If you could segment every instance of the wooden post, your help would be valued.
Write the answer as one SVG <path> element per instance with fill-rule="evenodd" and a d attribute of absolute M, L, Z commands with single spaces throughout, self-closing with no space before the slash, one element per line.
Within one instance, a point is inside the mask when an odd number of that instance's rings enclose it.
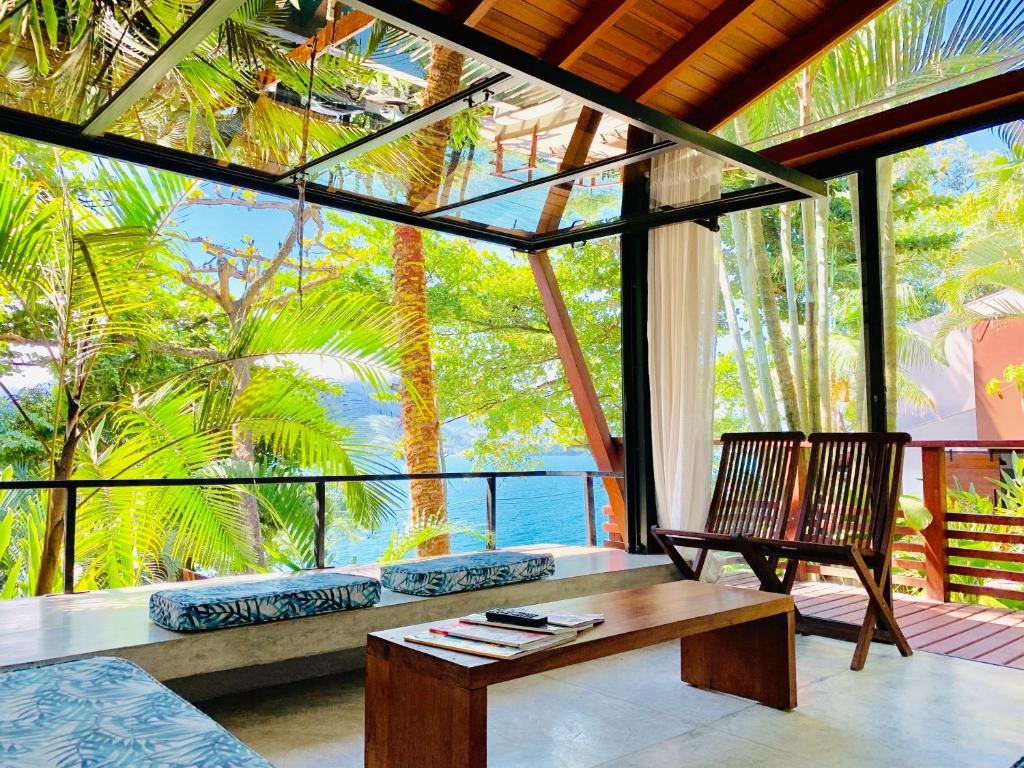
<path fill-rule="evenodd" d="M 947 473 L 945 448 L 939 447 L 922 447 L 923 489 L 923 503 L 932 515 L 932 522 L 923 532 L 925 543 L 925 576 L 927 597 L 932 600 L 948 602 L 947 580 L 946 525 Z"/>

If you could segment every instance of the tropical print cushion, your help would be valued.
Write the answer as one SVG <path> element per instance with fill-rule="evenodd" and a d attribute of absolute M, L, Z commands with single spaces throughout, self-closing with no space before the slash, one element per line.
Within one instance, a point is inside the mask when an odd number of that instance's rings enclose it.
<path fill-rule="evenodd" d="M 149 614 L 152 621 L 161 626 L 176 631 L 198 631 L 243 626 L 372 606 L 380 599 L 380 583 L 374 578 L 333 572 L 318 572 L 273 579 L 164 590 L 150 595 Z"/>
<path fill-rule="evenodd" d="M 147 766 L 205 768 L 271 768 L 271 764 L 240 742 L 214 721 L 159 683 L 137 666 L 123 659 L 100 657 L 0 673 L 0 765 L 4 768 L 95 768 L 119 766 Z"/>
<path fill-rule="evenodd" d="M 535 580 L 550 575 L 554 570 L 554 560 L 552 555 L 496 551 L 444 557 L 406 563 L 400 563 L 384 566 L 381 572 L 382 582 L 385 587 L 393 591 L 422 596 L 438 595 L 479 589 Z"/>

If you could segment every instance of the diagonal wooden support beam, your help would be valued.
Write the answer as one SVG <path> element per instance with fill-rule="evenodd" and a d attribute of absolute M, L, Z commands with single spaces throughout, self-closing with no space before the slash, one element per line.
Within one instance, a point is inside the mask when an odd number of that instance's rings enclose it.
<path fill-rule="evenodd" d="M 547 252 L 541 251 L 528 254 L 529 261 L 574 401 L 580 414 L 590 449 L 599 470 L 621 472 L 623 468 L 622 455 L 613 439 L 577 336 Z M 585 106 L 578 119 L 559 170 L 567 170 L 584 164 L 600 124 L 602 114 Z M 567 182 L 550 188 L 538 227 L 541 232 L 557 228 L 572 191 L 573 183 Z M 605 478 L 604 483 L 614 518 L 621 531 L 625 532 L 625 504 L 622 480 L 617 478 Z"/>
<path fill-rule="evenodd" d="M 649 101 L 677 74 L 693 64 L 710 48 L 720 41 L 730 31 L 732 26 L 745 17 L 753 15 L 754 11 L 765 0 L 726 0 L 719 7 L 677 42 L 626 87 L 623 94 L 639 101 Z"/>

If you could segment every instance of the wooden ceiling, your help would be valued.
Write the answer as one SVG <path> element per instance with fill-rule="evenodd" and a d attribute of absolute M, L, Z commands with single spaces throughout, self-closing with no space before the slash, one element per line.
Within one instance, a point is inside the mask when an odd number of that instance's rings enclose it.
<path fill-rule="evenodd" d="M 590 80 L 706 130 L 714 129 L 891 4 L 895 0 L 419 0 L 422 4 Z"/>

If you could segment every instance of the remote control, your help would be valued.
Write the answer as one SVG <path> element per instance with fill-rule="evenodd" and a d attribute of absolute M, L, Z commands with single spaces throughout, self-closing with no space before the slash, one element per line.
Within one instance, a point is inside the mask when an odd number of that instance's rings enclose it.
<path fill-rule="evenodd" d="M 486 618 L 490 621 L 500 623 L 513 624 L 526 627 L 539 627 L 547 625 L 547 617 L 534 613 L 517 609 L 491 609 L 486 612 Z"/>

